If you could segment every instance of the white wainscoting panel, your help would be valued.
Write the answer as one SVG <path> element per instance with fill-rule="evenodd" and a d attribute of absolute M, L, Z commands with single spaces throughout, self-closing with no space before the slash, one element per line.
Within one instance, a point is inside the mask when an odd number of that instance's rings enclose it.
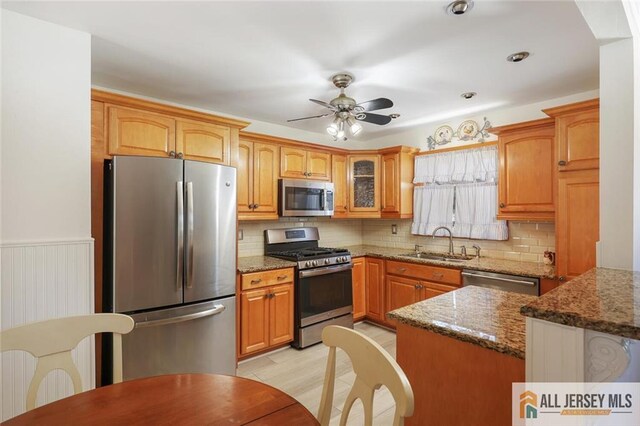
<path fill-rule="evenodd" d="M 84 240 L 34 242 L 22 243 L 4 243 L 0 246 L 1 306 L 1 328 L 6 329 L 31 322 L 61 317 L 94 313 L 94 243 L 92 238 Z M 35 360 L 29 353 L 12 351 L 2 353 L 0 371 L 2 410 L 0 417 L 3 421 L 24 412 L 28 385 L 35 369 Z M 80 372 L 84 390 L 95 388 L 94 338 L 90 337 L 82 341 L 73 353 L 73 358 Z M 37 404 L 41 405 L 73 394 L 71 382 L 67 375 L 58 370 L 49 374 L 39 389 Z"/>

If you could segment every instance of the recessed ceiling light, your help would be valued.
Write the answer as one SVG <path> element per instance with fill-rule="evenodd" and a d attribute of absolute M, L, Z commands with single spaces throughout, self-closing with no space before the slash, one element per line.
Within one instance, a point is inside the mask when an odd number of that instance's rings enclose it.
<path fill-rule="evenodd" d="M 514 62 L 516 63 L 522 61 L 527 58 L 530 54 L 526 51 L 521 51 L 523 52 L 518 52 L 510 55 L 505 59 L 510 62 Z"/>
<path fill-rule="evenodd" d="M 464 14 L 472 9 L 474 4 L 473 0 L 457 0 L 450 3 L 446 8 L 447 13 L 453 15 L 460 15 Z"/>
<path fill-rule="evenodd" d="M 461 97 L 465 99 L 470 99 L 477 95 L 477 93 L 475 92 L 466 92 L 461 94 Z"/>

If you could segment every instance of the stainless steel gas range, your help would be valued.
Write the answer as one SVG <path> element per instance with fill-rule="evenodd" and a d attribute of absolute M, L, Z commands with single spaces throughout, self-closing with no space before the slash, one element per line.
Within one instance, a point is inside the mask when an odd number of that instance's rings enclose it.
<path fill-rule="evenodd" d="M 347 249 L 318 247 L 319 233 L 316 227 L 294 228 L 265 230 L 265 255 L 297 262 L 294 295 L 294 341 L 292 345 L 297 348 L 303 348 L 320 342 L 322 330 L 326 325 L 338 325 L 353 328 L 352 305 L 352 271 L 351 255 Z"/>

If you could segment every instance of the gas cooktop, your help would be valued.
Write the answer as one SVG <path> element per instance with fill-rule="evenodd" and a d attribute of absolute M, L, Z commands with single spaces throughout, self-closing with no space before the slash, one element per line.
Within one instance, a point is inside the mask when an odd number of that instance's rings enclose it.
<path fill-rule="evenodd" d="M 321 259 L 327 257 L 336 256 L 341 254 L 346 255 L 350 254 L 347 249 L 339 248 L 334 248 L 316 247 L 314 248 L 309 248 L 293 250 L 279 251 L 269 253 L 270 256 L 291 260 Z"/>

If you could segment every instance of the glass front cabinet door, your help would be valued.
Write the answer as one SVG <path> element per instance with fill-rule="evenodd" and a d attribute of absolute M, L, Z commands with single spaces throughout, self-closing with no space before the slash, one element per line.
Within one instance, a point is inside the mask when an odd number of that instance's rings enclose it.
<path fill-rule="evenodd" d="M 349 208 L 350 212 L 380 212 L 380 198 L 379 165 L 380 159 L 378 155 L 355 155 L 349 157 L 350 185 L 350 189 Z"/>

